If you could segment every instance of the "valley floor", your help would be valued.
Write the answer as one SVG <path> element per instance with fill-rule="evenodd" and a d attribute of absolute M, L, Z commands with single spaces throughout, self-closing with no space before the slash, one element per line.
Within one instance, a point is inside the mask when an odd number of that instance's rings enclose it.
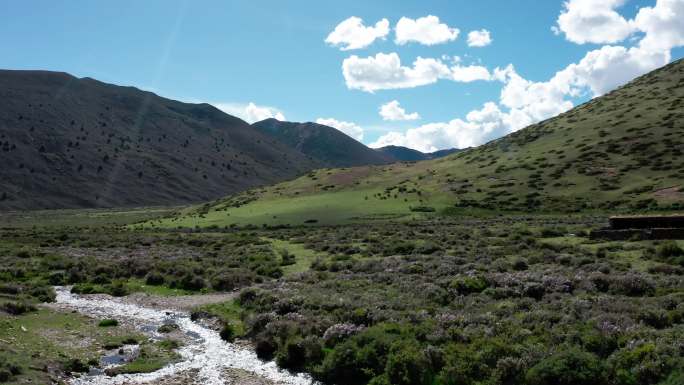
<path fill-rule="evenodd" d="M 325 384 L 357 385 L 366 384 L 606 384 L 681 384 L 684 378 L 684 241 L 602 241 L 588 238 L 589 231 L 607 224 L 604 216 L 508 216 L 436 219 L 329 226 L 290 227 L 265 229 L 137 230 L 101 223 L 89 228 L 63 225 L 4 227 L 0 234 L 0 382 L 23 384 L 65 380 L 71 383 L 133 383 L 145 377 L 159 384 L 190 384 L 210 373 L 222 383 L 305 383 L 310 377 Z M 249 368 L 225 358 L 215 372 L 205 368 L 232 348 L 261 359 Z M 212 349 L 188 337 L 187 331 L 203 332 Z M 122 306 L 134 306 L 138 318 L 117 311 Z M 275 377 L 276 366 L 289 371 Z M 111 366 L 112 356 L 122 362 Z"/>

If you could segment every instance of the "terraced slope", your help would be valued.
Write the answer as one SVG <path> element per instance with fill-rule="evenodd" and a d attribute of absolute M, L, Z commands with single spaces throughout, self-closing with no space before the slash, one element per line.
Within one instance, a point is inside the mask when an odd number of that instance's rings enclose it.
<path fill-rule="evenodd" d="M 194 224 L 198 225 L 335 223 L 382 218 L 407 218 L 435 213 L 454 214 L 484 210 L 542 212 L 573 212 L 591 210 L 614 211 L 678 210 L 684 207 L 684 61 L 680 60 L 639 78 L 608 94 L 590 101 L 554 118 L 539 123 L 482 146 L 439 159 L 425 162 L 316 171 L 298 179 L 255 191 L 249 194 L 230 197 L 182 213 L 160 224 L 167 226 Z"/>
<path fill-rule="evenodd" d="M 242 120 L 226 114 L 207 104 L 188 104 L 167 99 L 130 87 L 121 87 L 86 78 L 80 79 L 64 73 L 41 71 L 0 71 L 0 210 L 138 206 L 145 205 L 171 205 L 209 200 L 255 187 L 292 178 L 320 165 L 270 137 L 255 130 Z"/>

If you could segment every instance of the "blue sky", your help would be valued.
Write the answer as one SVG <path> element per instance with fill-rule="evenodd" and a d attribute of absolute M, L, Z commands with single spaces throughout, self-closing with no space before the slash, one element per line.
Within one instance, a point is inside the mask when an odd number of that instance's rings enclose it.
<path fill-rule="evenodd" d="M 562 111 L 632 77 L 683 56 L 681 22 L 656 19 L 660 11 L 683 10 L 682 0 L 596 0 L 588 7 L 585 0 L 572 0 L 577 4 L 565 5 L 563 1 L 540 0 L 346 1 L 342 2 L 300 1 L 194 1 L 178 0 L 134 1 L 53 1 L 23 0 L 3 3 L 0 7 L 0 67 L 7 69 L 43 69 L 69 72 L 77 76 L 148 89 L 163 96 L 188 101 L 213 103 L 232 113 L 244 115 L 247 104 L 273 107 L 291 121 L 314 121 L 321 118 L 369 144 L 401 144 L 427 151 L 445 147 L 474 145 L 520 128 L 519 126 Z M 351 81 L 343 76 L 342 63 L 354 54 L 361 60 L 379 54 L 397 54 L 403 67 L 411 68 L 416 57 L 434 59 L 448 68 L 476 66 L 487 70 L 491 79 L 466 82 L 442 78 L 428 84 L 395 89 L 378 89 L 372 92 L 349 88 Z M 385 18 L 389 23 L 389 32 L 366 47 L 345 51 L 325 41 L 338 24 L 353 16 L 361 18 L 366 28 Z M 432 45 L 421 43 L 420 37 L 404 45 L 396 44 L 396 24 L 402 17 L 415 21 L 432 14 L 438 18 L 439 23 L 460 31 L 457 38 Z M 396 100 L 407 114 L 418 113 L 420 120 L 384 120 L 379 113 L 380 106 Z M 667 45 L 648 49 L 652 55 L 642 60 L 641 53 L 626 50 L 646 47 L 645 38 L 649 33 L 654 42 L 664 33 L 676 38 Z M 557 73 L 582 60 L 593 50 L 601 57 L 572 69 L 574 81 L 551 81 Z M 468 32 L 484 29 L 489 32 L 493 42 L 485 47 L 468 47 Z M 627 33 L 616 15 L 630 22 L 645 7 L 652 11 Z M 594 83 L 612 72 L 620 75 L 604 84 Z M 562 13 L 569 14 L 563 27 L 557 21 Z M 371 61 L 358 70 L 370 71 L 376 63 Z M 623 47 L 623 51 L 609 51 L 603 47 Z M 505 89 L 510 95 L 505 101 L 501 91 Z M 541 97 L 535 88 L 546 89 Z M 573 90 L 557 92 L 568 85 Z M 373 82 L 372 74 L 362 77 Z M 606 19 L 612 23 L 606 30 Z"/>

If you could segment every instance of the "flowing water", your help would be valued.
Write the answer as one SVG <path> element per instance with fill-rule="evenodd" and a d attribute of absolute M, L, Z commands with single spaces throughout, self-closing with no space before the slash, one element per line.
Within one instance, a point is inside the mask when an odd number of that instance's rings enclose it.
<path fill-rule="evenodd" d="M 190 320 L 189 314 L 183 312 L 158 310 L 123 302 L 119 299 L 103 296 L 83 296 L 72 294 L 66 287 L 56 287 L 58 305 L 98 318 L 111 318 L 130 321 L 146 334 L 153 337 L 159 337 L 156 331 L 159 326 L 171 322 L 176 323 L 184 334 L 188 336 L 189 343 L 178 349 L 181 360 L 152 373 L 136 374 L 127 374 L 110 377 L 104 374 L 87 375 L 73 379 L 70 383 L 76 385 L 109 385 L 143 383 L 150 383 L 166 378 L 185 373 L 193 373 L 193 382 L 197 384 L 216 385 L 230 383 L 230 379 L 225 377 L 228 369 L 240 369 L 252 373 L 256 376 L 279 384 L 298 385 L 312 385 L 316 383 L 307 375 L 290 373 L 279 368 L 274 362 L 266 362 L 259 359 L 253 351 L 223 341 L 217 332 Z"/>

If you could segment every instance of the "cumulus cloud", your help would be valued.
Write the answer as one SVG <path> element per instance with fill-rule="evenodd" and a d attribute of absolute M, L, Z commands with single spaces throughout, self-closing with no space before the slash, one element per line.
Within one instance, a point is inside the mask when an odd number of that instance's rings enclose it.
<path fill-rule="evenodd" d="M 491 35 L 489 31 L 485 29 L 480 30 L 476 30 L 469 32 L 468 37 L 468 46 L 473 47 L 484 47 L 490 45 L 492 41 Z"/>
<path fill-rule="evenodd" d="M 593 43 L 597 44 L 621 42 L 634 32 L 634 26 L 615 10 L 624 4 L 626 0 L 569 0 L 564 3 L 564 8 L 557 20 L 556 32 L 565 34 L 566 39 L 577 44 Z"/>
<path fill-rule="evenodd" d="M 589 88 L 594 96 L 599 96 L 622 85 L 636 77 L 667 64 L 670 60 L 670 51 L 651 51 L 636 47 L 627 48 L 620 46 L 605 46 L 599 49 L 588 52 L 579 63 L 570 65 L 564 70 L 565 76 L 574 77 L 575 85 L 579 87 L 585 86 Z"/>
<path fill-rule="evenodd" d="M 417 120 L 421 118 L 417 112 L 412 113 L 406 113 L 405 109 L 402 108 L 396 99 L 381 106 L 379 112 L 383 120 L 390 121 L 404 121 Z"/>
<path fill-rule="evenodd" d="M 397 24 L 395 28 L 396 35 L 395 44 L 403 45 L 412 42 L 417 42 L 421 44 L 430 46 L 456 40 L 460 32 L 459 29 L 450 27 L 447 24 L 441 23 L 437 16 L 429 15 L 414 20 L 406 17 L 402 17 Z"/>
<path fill-rule="evenodd" d="M 450 79 L 459 82 L 464 82 L 466 83 L 475 81 L 480 80 L 486 81 L 492 79 L 489 71 L 486 67 L 474 65 L 466 66 L 462 66 L 457 64 L 450 68 L 451 74 Z"/>
<path fill-rule="evenodd" d="M 439 60 L 419 57 L 413 62 L 413 67 L 405 67 L 401 65 L 401 61 L 397 53 L 384 54 L 379 53 L 373 57 L 361 58 L 355 55 L 343 60 L 343 73 L 347 86 L 351 89 L 358 89 L 370 92 L 385 89 L 410 88 L 435 83 L 440 77 L 447 75 L 450 69 Z"/>
<path fill-rule="evenodd" d="M 427 152 L 446 148 L 475 146 L 559 114 L 572 108 L 577 97 L 585 96 L 596 97 L 606 93 L 645 73 L 667 64 L 671 59 L 671 49 L 684 46 L 684 0 L 657 0 L 654 6 L 641 8 L 633 20 L 627 20 L 614 11 L 624 4 L 624 0 L 569 0 L 565 4 L 556 28 L 559 33 L 563 33 L 568 40 L 580 44 L 591 43 L 602 44 L 619 42 L 638 32 L 642 33 L 636 41 L 631 40 L 629 46 L 615 45 L 606 45 L 588 52 L 579 61 L 570 64 L 545 81 L 531 81 L 520 75 L 512 65 L 489 72 L 485 67 L 463 66 L 457 61 L 450 67 L 439 60 L 435 61 L 430 80 L 447 79 L 465 81 L 472 79 L 486 79 L 503 83 L 498 102 L 486 102 L 480 109 L 472 111 L 463 118 L 457 118 L 450 121 L 425 124 L 402 132 L 388 132 L 370 146 L 401 145 Z"/>
<path fill-rule="evenodd" d="M 406 146 L 424 152 L 431 152 L 447 148 L 465 148 L 479 144 L 486 138 L 500 133 L 506 129 L 502 127 L 503 121 L 503 115 L 495 103 L 489 102 L 484 105 L 482 109 L 473 111 L 467 115 L 465 120 L 457 119 L 448 122 L 427 124 L 408 130 L 404 133 L 392 132 L 382 136 L 375 142 L 370 144 L 370 147 L 377 148 L 390 145 Z"/>
<path fill-rule="evenodd" d="M 320 118 L 316 120 L 316 123 L 332 127 L 355 139 L 355 140 L 359 141 L 363 140 L 364 132 L 363 128 L 351 122 L 339 121 L 333 118 Z"/>
<path fill-rule="evenodd" d="M 403 66 L 398 53 L 378 53 L 377 55 L 364 58 L 353 55 L 343 61 L 343 74 L 348 88 L 372 92 L 379 90 L 410 88 L 436 83 L 439 79 L 447 79 L 459 82 L 470 82 L 478 80 L 490 80 L 489 72 L 485 67 L 477 66 L 462 66 L 458 64 L 450 66 L 439 59 L 418 57 L 411 67 Z"/>
<path fill-rule="evenodd" d="M 277 108 L 266 106 L 259 106 L 252 102 L 247 104 L 237 103 L 211 103 L 217 108 L 231 115 L 235 116 L 244 120 L 250 124 L 256 122 L 270 118 L 274 118 L 281 121 L 285 121 L 286 119 L 283 113 Z"/>
<path fill-rule="evenodd" d="M 389 21 L 386 19 L 379 20 L 374 26 L 365 26 L 362 19 L 358 17 L 353 16 L 338 24 L 336 27 L 327 37 L 325 42 L 333 46 L 338 47 L 343 51 L 364 48 L 369 46 L 377 39 L 384 39 L 389 33 Z"/>
<path fill-rule="evenodd" d="M 635 18 L 634 24 L 639 30 L 644 32 L 645 36 L 640 42 L 640 48 L 649 51 L 665 51 L 680 46 L 684 45 L 684 0 L 657 0 L 655 7 L 645 7 L 640 9 Z"/>
<path fill-rule="evenodd" d="M 579 62 L 570 64 L 547 81 L 539 82 L 531 81 L 518 74 L 512 65 L 494 70 L 490 77 L 503 83 L 498 104 L 494 102 L 485 103 L 481 109 L 472 111 L 466 115 L 465 119 L 458 118 L 447 122 L 429 123 L 403 132 L 389 132 L 370 145 L 374 148 L 389 145 L 400 145 L 426 152 L 455 147 L 462 148 L 479 145 L 543 120 L 553 117 L 574 107 L 572 99 L 588 93 L 592 96 L 599 96 L 625 83 L 635 77 L 666 64 L 669 60 L 669 54 L 648 52 L 638 47 L 627 48 L 618 46 L 606 46 L 589 52 Z"/>

